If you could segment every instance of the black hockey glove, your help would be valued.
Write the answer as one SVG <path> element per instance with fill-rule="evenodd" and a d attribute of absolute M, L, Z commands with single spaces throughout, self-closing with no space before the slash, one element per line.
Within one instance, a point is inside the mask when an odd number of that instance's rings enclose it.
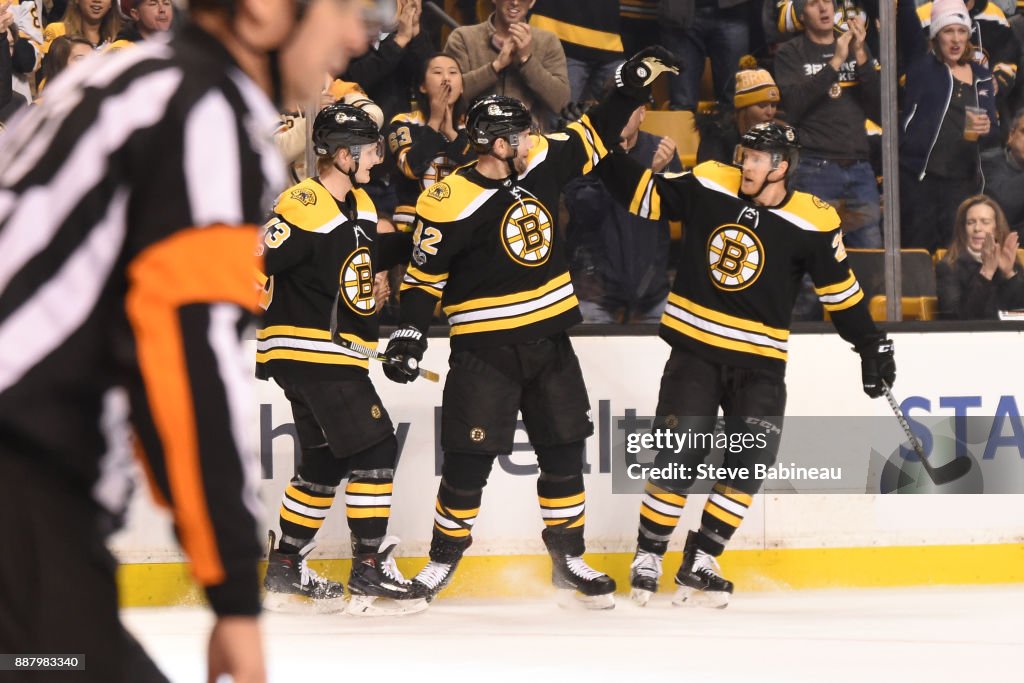
<path fill-rule="evenodd" d="M 391 335 L 385 354 L 388 360 L 383 367 L 386 377 L 397 383 L 407 383 L 414 380 L 418 377 L 419 362 L 422 358 L 427 346 L 426 340 L 422 332 L 410 325 L 398 329 Z"/>
<path fill-rule="evenodd" d="M 883 395 L 882 382 L 891 387 L 895 381 L 896 373 L 893 342 L 887 338 L 884 332 L 869 338 L 853 349 L 861 356 L 863 390 L 871 398 L 876 398 Z"/>
<path fill-rule="evenodd" d="M 615 70 L 615 82 L 618 90 L 630 97 L 641 100 L 646 100 L 649 93 L 649 87 L 661 74 L 667 72 L 677 76 L 680 71 L 680 65 L 672 53 L 663 47 L 655 45 L 644 49 L 626 61 Z"/>
<path fill-rule="evenodd" d="M 559 115 L 556 125 L 557 129 L 562 129 L 570 124 L 580 120 L 590 108 L 593 103 L 587 102 L 569 102 L 562 110 Z"/>

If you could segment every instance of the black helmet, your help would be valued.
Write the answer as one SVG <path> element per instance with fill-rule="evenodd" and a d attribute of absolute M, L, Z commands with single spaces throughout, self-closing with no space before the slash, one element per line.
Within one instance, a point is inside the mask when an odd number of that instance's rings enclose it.
<path fill-rule="evenodd" d="M 467 129 L 474 148 L 478 153 L 487 153 L 497 139 L 504 138 L 531 128 L 532 119 L 528 110 L 522 102 L 514 98 L 500 95 L 487 95 L 473 102 L 467 114 Z"/>
<path fill-rule="evenodd" d="M 745 148 L 773 153 L 773 166 L 784 159 L 789 162 L 787 177 L 794 172 L 798 162 L 800 143 L 795 129 L 785 124 L 770 121 L 756 124 L 741 136 L 739 146 Z"/>
<path fill-rule="evenodd" d="M 368 113 L 355 106 L 339 102 L 327 106 L 317 114 L 313 126 L 312 141 L 316 155 L 331 157 L 339 148 L 356 147 L 367 144 L 380 143 L 380 132 L 377 125 Z"/>

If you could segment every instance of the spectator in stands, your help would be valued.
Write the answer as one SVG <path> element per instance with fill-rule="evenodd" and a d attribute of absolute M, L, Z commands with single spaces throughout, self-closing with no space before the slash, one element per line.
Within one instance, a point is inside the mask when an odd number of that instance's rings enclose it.
<path fill-rule="evenodd" d="M 803 32 L 805 28 L 801 16 L 803 10 L 798 10 L 798 5 L 806 4 L 797 0 L 765 0 L 762 18 L 764 31 L 771 42 L 781 43 Z M 878 0 L 834 0 L 833 4 L 835 8 L 834 21 L 835 32 L 840 33 L 849 31 L 848 18 L 856 18 L 868 27 L 874 26 L 879 19 Z M 869 30 L 867 38 L 869 48 L 874 55 L 879 53 L 878 33 Z"/>
<path fill-rule="evenodd" d="M 392 220 L 399 231 L 412 231 L 415 217 L 415 206 L 420 193 L 475 157 L 471 150 L 469 139 L 464 127 L 465 103 L 463 97 L 463 79 L 458 63 L 449 55 L 439 52 L 426 62 L 415 110 L 393 116 L 387 131 L 388 146 L 400 174 L 395 181 L 398 203 Z"/>
<path fill-rule="evenodd" d="M 347 71 L 340 77 L 344 80 L 357 83 L 383 111 L 387 121 L 397 113 L 407 111 L 414 97 L 424 63 L 435 50 L 430 38 L 421 28 L 422 0 L 396 0 L 396 25 L 381 33 L 379 38 L 365 55 L 352 60 Z"/>
<path fill-rule="evenodd" d="M 569 183 L 564 190 L 564 198 L 569 215 L 568 244 L 573 285 L 585 323 L 606 323 L 658 322 L 664 308 L 669 289 L 668 269 L 670 245 L 670 229 L 667 221 L 651 221 L 631 214 L 614 199 L 595 174 L 591 173 Z M 621 150 L 655 172 L 682 170 L 673 140 L 661 138 L 640 130 L 646 108 L 642 106 L 635 110 L 622 131 Z"/>
<path fill-rule="evenodd" d="M 7 11 L 13 18 L 13 24 L 8 26 L 7 44 L 10 49 L 10 67 L 12 71 L 12 99 L 9 105 L 11 113 L 19 107 L 32 101 L 34 96 L 33 87 L 33 77 L 41 65 L 42 53 L 43 32 L 37 0 L 0 0 L 0 6 L 7 6 Z"/>
<path fill-rule="evenodd" d="M 661 44 L 673 52 L 686 69 L 669 83 L 669 108 L 677 110 L 696 111 L 700 95 L 700 86 L 706 59 L 710 59 L 713 79 L 714 97 L 719 103 L 731 101 L 734 88 L 734 78 L 740 58 L 749 51 L 750 28 L 748 0 L 664 0 L 659 18 Z"/>
<path fill-rule="evenodd" d="M 995 104 L 995 87 L 992 72 L 972 59 L 970 41 L 971 20 L 962 0 L 937 0 L 930 23 L 931 51 L 912 65 L 907 75 L 903 105 L 903 123 L 900 141 L 901 243 L 904 248 L 924 248 L 931 251 L 946 246 L 951 240 L 952 219 L 961 201 L 977 193 L 981 185 L 980 149 L 982 145 L 998 145 L 999 137 Z M 968 112 L 968 106 L 983 111 Z"/>
<path fill-rule="evenodd" d="M 620 33 L 620 11 L 619 0 L 590 0 L 585 3 L 574 0 L 537 0 L 529 22 L 531 27 L 549 30 L 558 37 L 565 52 L 570 89 L 570 102 L 596 101 L 612 78 L 616 67 L 623 61 L 623 45 Z"/>
<path fill-rule="evenodd" d="M 3 129 L 3 123 L 12 111 L 17 108 L 18 103 L 14 100 L 13 85 L 12 56 L 12 48 L 9 28 L 14 25 L 14 15 L 5 2 L 4 4 L 0 4 L 0 133 Z"/>
<path fill-rule="evenodd" d="M 44 95 L 44 89 L 55 77 L 69 66 L 95 52 L 94 48 L 88 40 L 80 36 L 59 36 L 52 41 L 49 50 L 43 59 L 41 68 L 38 73 L 39 79 L 37 101 Z"/>
<path fill-rule="evenodd" d="M 569 103 L 570 92 L 565 53 L 556 35 L 546 29 L 531 28 L 525 17 L 536 0 L 494 0 L 495 11 L 482 23 L 458 28 L 449 36 L 444 51 L 455 58 L 463 74 L 466 100 L 470 101 L 484 94 L 499 94 L 517 98 L 526 104 L 538 126 L 545 132 L 553 128 L 556 114 Z"/>
<path fill-rule="evenodd" d="M 996 106 L 1002 120 L 1009 119 L 1011 115 L 1011 95 L 1015 88 L 1018 65 L 1021 55 L 1021 46 L 1001 8 L 992 0 L 965 0 L 970 17 L 971 58 L 991 71 L 996 85 Z M 920 36 L 929 34 L 933 12 L 942 2 L 927 2 L 918 7 L 917 14 L 921 27 Z M 923 39 L 919 39 L 918 45 L 924 45 Z"/>
<path fill-rule="evenodd" d="M 120 49 L 149 38 L 156 34 L 170 30 L 174 19 L 174 6 L 171 0 L 122 0 L 118 5 L 118 10 L 128 14 L 125 18 L 129 21 L 119 33 L 109 49 L 113 50 Z"/>
<path fill-rule="evenodd" d="M 775 118 L 780 97 L 779 89 L 769 72 L 761 69 L 749 68 L 737 72 L 735 93 L 731 107 L 722 107 L 707 113 L 698 112 L 695 119 L 700 139 L 697 154 L 697 163 L 714 160 L 724 164 L 731 164 L 741 135 L 758 123 L 770 121 Z"/>
<path fill-rule="evenodd" d="M 957 211 L 953 232 L 954 238 L 945 257 L 936 264 L 936 283 L 940 318 L 948 319 L 998 319 L 998 311 L 1024 309 L 1024 276 L 1018 250 L 1018 234 L 1010 231 L 1004 214 L 998 203 L 984 195 L 975 195 L 963 201 Z"/>
<path fill-rule="evenodd" d="M 620 0 L 620 33 L 625 54 L 633 54 L 653 44 L 658 35 L 658 11 L 661 0 Z"/>
<path fill-rule="evenodd" d="M 835 9 L 832 0 L 795 0 L 794 5 L 804 26 L 804 33 L 780 46 L 775 59 L 775 75 L 782 93 L 783 118 L 799 130 L 802 146 L 799 163 L 792 184 L 794 188 L 814 195 L 834 206 L 841 217 L 846 247 L 877 248 L 882 247 L 880 202 L 877 181 L 870 160 L 870 146 L 865 126 L 867 119 L 880 120 L 880 67 L 866 45 L 867 28 L 858 16 L 847 17 L 848 30 L 835 35 Z"/>
<path fill-rule="evenodd" d="M 119 14 L 113 7 L 111 0 L 70 0 L 61 21 L 49 24 L 44 29 L 42 50 L 44 54 L 48 51 L 53 39 L 63 35 L 79 35 L 85 37 L 96 49 L 111 44 L 120 32 L 123 24 Z"/>
<path fill-rule="evenodd" d="M 1003 207 L 1011 229 L 1017 232 L 1024 238 L 1024 109 L 1020 109 L 1014 116 L 1009 126 L 1010 132 L 1005 147 L 986 150 L 982 155 L 982 167 L 986 185 L 986 192 Z"/>

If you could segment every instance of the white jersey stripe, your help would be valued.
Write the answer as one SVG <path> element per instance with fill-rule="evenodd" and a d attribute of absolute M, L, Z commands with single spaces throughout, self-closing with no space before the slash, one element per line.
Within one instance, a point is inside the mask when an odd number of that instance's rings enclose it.
<path fill-rule="evenodd" d="M 526 302 L 455 314 L 449 317 L 449 324 L 455 325 L 479 321 L 516 316 L 540 310 L 572 296 L 574 291 L 570 282 L 538 299 Z"/>
<path fill-rule="evenodd" d="M 107 172 L 107 162 L 113 152 L 121 146 L 133 132 L 157 123 L 165 114 L 167 104 L 181 83 L 182 73 L 176 69 L 167 69 L 138 80 L 125 92 L 111 97 L 101 106 L 98 119 L 79 139 L 60 169 L 48 183 L 32 187 L 21 196 L 0 236 L 0 289 L 4 289 L 12 277 L 30 260 L 47 246 L 82 198 L 98 184 Z"/>
<path fill-rule="evenodd" d="M 237 135 L 215 134 L 233 128 L 236 117 L 223 92 L 211 91 L 199 100 L 188 115 L 184 131 L 184 163 L 189 205 L 196 227 L 217 224 L 237 225 L 243 222 L 241 187 L 241 171 Z"/>
<path fill-rule="evenodd" d="M 11 353 L 0 354 L 0 393 L 20 380 L 23 375 L 67 340 L 75 329 L 82 325 L 94 309 L 111 270 L 118 257 L 125 237 L 128 190 L 120 189 L 114 195 L 106 214 L 55 274 L 37 291 L 0 324 L 0 348 L 17 350 Z M 4 236 L 16 230 L 7 229 Z"/>

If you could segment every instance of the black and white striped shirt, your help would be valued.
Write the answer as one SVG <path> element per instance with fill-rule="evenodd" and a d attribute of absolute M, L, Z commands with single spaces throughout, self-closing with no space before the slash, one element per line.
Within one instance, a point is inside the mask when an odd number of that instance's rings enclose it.
<path fill-rule="evenodd" d="M 256 537 L 258 465 L 252 443 L 250 376 L 240 339 L 259 298 L 253 284 L 258 224 L 287 178 L 270 138 L 277 115 L 263 93 L 236 65 L 218 41 L 192 25 L 170 43 L 147 42 L 133 49 L 88 57 L 46 87 L 43 104 L 23 112 L 0 139 L 0 469 L 7 458 L 28 458 L 55 478 L 67 480 L 115 514 L 125 507 L 132 432 L 157 500 L 171 506 L 181 541 L 216 612 L 223 614 L 251 614 L 259 611 L 256 563 L 261 551 Z"/>

